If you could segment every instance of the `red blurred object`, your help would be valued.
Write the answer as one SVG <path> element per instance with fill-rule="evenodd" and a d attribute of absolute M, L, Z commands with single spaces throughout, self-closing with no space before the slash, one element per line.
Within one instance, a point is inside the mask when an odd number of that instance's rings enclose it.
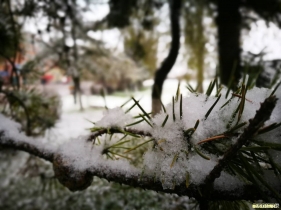
<path fill-rule="evenodd" d="M 43 84 L 47 84 L 48 83 L 53 79 L 53 75 L 49 74 L 44 74 L 41 79 L 41 83 Z"/>

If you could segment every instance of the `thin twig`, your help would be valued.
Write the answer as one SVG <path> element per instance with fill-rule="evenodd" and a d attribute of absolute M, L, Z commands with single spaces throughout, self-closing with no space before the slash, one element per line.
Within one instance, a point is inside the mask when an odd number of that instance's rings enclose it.
<path fill-rule="evenodd" d="M 87 140 L 90 141 L 94 141 L 95 143 L 95 140 L 97 137 L 107 133 L 110 132 L 110 134 L 123 133 L 122 130 L 122 129 L 116 128 L 111 128 L 107 129 L 105 128 L 103 129 L 102 129 L 92 133 L 88 138 Z M 151 133 L 138 130 L 134 129 L 127 128 L 123 129 L 124 130 L 123 131 L 131 133 L 137 135 L 151 137 L 152 135 Z"/>

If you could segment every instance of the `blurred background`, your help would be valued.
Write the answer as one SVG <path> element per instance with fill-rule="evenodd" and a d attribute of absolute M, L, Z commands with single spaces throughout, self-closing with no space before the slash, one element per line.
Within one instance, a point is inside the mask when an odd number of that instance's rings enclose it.
<path fill-rule="evenodd" d="M 103 111 L 123 104 L 133 96 L 140 100 L 140 104 L 150 113 L 152 105 L 151 95 L 156 71 L 160 69 L 173 47 L 174 33 L 170 18 L 173 9 L 168 0 L 1 0 L 0 4 L 0 112 L 19 122 L 27 135 L 35 137 L 39 141 L 49 141 L 53 144 L 60 144 L 72 138 L 89 133 L 87 129 L 103 116 Z M 281 70 L 281 0 L 228 0 L 182 0 L 178 15 L 180 27 L 179 47 L 175 62 L 172 66 L 164 83 L 161 98 L 164 104 L 169 103 L 180 85 L 182 95 L 188 95 L 187 84 L 197 91 L 202 92 L 207 89 L 209 82 L 217 76 L 222 84 L 227 85 L 240 79 L 241 75 L 246 72 L 256 78 L 255 86 L 271 88 L 279 81 Z M 54 177 L 51 165 L 32 156 L 0 147 L 0 209 L 130 209 L 189 209 L 196 208 L 196 202 L 187 198 L 130 188 L 95 178 L 91 187 L 83 192 L 72 193 L 58 184 Z M 133 104 L 127 103 L 123 108 L 129 108 Z M 140 110 L 132 109 L 133 113 Z"/>

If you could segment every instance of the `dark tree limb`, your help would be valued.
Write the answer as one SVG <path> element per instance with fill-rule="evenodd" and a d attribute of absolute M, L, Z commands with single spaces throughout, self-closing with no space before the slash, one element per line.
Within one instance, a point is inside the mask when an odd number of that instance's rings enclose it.
<path fill-rule="evenodd" d="M 91 183 L 93 176 L 106 179 L 106 180 L 128 185 L 133 187 L 137 187 L 158 192 L 173 193 L 183 196 L 193 197 L 197 199 L 204 197 L 204 200 L 242 200 L 240 199 L 249 200 L 256 200 L 261 198 L 261 195 L 257 191 L 254 185 L 250 184 L 245 185 L 240 194 L 232 193 L 216 189 L 212 186 L 205 192 L 200 191 L 197 185 L 191 184 L 187 188 L 185 182 L 175 186 L 175 189 L 163 189 L 161 181 L 159 179 L 155 179 L 154 175 L 148 174 L 142 174 L 141 171 L 133 173 L 129 171 L 120 171 L 111 168 L 106 165 L 94 165 L 82 171 L 75 169 L 70 160 L 70 162 L 63 158 L 64 154 L 61 154 L 59 150 L 56 151 L 44 149 L 42 145 L 28 142 L 9 138 L 6 137 L 3 131 L 0 131 L 0 145 L 4 147 L 10 148 L 27 152 L 41 158 L 53 163 L 55 174 L 58 179 L 64 186 L 68 187 L 71 191 L 82 190 L 86 189 Z"/>
<path fill-rule="evenodd" d="M 170 0 L 170 9 L 171 31 L 171 37 L 172 35 L 171 47 L 168 55 L 161 65 L 159 69 L 156 71 L 154 80 L 154 84 L 152 90 L 152 114 L 154 115 L 161 111 L 161 97 L 163 84 L 168 74 L 172 68 L 177 58 L 180 46 L 180 25 L 179 20 L 180 18 L 181 0 Z"/>
<path fill-rule="evenodd" d="M 0 129 L 0 146 L 17 150 L 24 151 L 28 153 L 43 159 L 48 161 L 52 162 L 54 158 L 54 153 L 48 150 L 47 150 L 38 144 L 38 145 L 34 143 L 35 144 L 29 144 L 31 143 L 24 140 L 18 139 L 16 139 L 16 140 L 6 136 L 4 131 Z"/>
<path fill-rule="evenodd" d="M 254 136 L 263 125 L 265 121 L 269 119 L 274 108 L 277 100 L 275 96 L 271 96 L 265 100 L 261 105 L 260 109 L 256 112 L 256 114 L 254 118 L 250 120 L 249 126 L 247 127 L 234 145 L 226 151 L 222 159 L 220 159 L 218 164 L 217 164 L 206 178 L 204 182 L 205 186 L 214 182 L 216 178 L 220 177 L 220 175 L 222 171 L 227 164 L 228 161 L 232 159 L 246 142 Z"/>

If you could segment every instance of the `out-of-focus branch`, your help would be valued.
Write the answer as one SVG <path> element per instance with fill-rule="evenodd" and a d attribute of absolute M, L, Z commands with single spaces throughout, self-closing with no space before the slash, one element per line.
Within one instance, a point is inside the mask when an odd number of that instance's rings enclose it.
<path fill-rule="evenodd" d="M 36 144 L 36 140 L 34 140 L 34 144 L 29 143 L 31 142 L 26 141 L 27 137 L 24 137 L 24 139 L 14 139 L 10 137 L 5 135 L 5 131 L 1 130 L 1 127 L 0 130 L 0 146 L 17 150 L 24 151 L 28 153 L 51 162 L 53 161 L 54 153 L 47 149 L 42 147 L 40 144 Z"/>
<path fill-rule="evenodd" d="M 3 90 L 0 90 L 0 93 L 2 93 L 8 98 L 12 98 L 16 100 L 20 105 L 23 109 L 26 117 L 26 133 L 28 136 L 31 135 L 31 123 L 28 110 L 23 101 L 14 94 L 11 92 Z"/>

